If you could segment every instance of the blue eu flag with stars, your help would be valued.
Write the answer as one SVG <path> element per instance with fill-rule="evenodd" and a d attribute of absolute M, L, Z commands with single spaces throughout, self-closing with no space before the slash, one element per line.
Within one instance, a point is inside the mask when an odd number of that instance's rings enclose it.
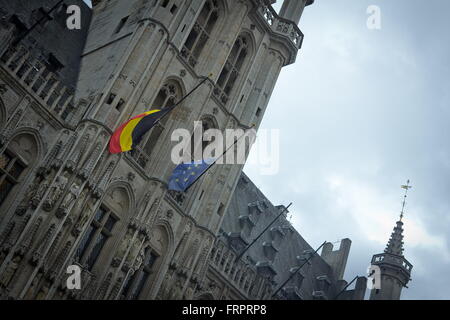
<path fill-rule="evenodd" d="M 199 176 L 203 174 L 209 167 L 214 161 L 210 159 L 206 159 L 208 160 L 197 161 L 189 163 L 183 163 L 178 165 L 174 170 L 168 184 L 168 189 L 176 191 L 183 192 L 197 180 Z"/>

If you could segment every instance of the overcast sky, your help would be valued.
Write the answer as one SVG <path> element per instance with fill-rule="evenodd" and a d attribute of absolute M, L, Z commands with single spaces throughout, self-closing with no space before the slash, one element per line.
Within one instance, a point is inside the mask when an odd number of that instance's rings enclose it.
<path fill-rule="evenodd" d="M 405 256 L 414 265 L 409 289 L 403 289 L 402 299 L 450 299 L 450 209 L 450 125 L 450 45 L 448 33 L 450 29 L 450 0 L 316 0 L 314 4 L 306 8 L 300 24 L 305 39 L 296 63 L 283 69 L 260 128 L 281 129 L 280 172 L 273 176 L 262 176 L 258 167 L 247 166 L 245 171 L 274 204 L 287 204 L 292 201 L 292 223 L 311 245 L 317 247 L 325 240 L 333 242 L 346 237 L 353 241 L 345 277 L 349 282 L 355 275 L 364 275 L 372 255 L 383 251 L 400 212 L 403 190 L 399 187 L 409 179 L 412 183 L 404 220 Z M 381 8 L 381 30 L 369 30 L 365 24 L 369 15 L 365 12 L 370 4 Z M 279 9 L 282 1 L 278 0 L 274 8 Z"/>
<path fill-rule="evenodd" d="M 292 201 L 292 223 L 312 246 L 318 246 L 325 240 L 333 242 L 346 237 L 353 241 L 345 277 L 349 281 L 356 275 L 364 275 L 372 255 L 383 251 L 400 212 L 403 191 L 399 186 L 410 179 L 413 187 L 410 191 L 404 220 L 405 256 L 413 265 L 412 280 L 402 294 L 402 299 L 450 299 L 450 232 L 450 144 L 450 46 L 448 33 L 450 29 L 450 1 L 442 0 L 317 0 L 305 10 L 299 26 L 306 36 L 296 63 L 283 69 L 260 128 L 279 128 L 281 143 L 280 170 L 276 176 L 261 176 L 257 167 L 247 166 L 245 171 L 274 204 L 287 204 Z M 368 16 L 366 12 L 368 5 L 378 5 L 381 10 L 381 30 L 369 30 L 366 25 Z"/>

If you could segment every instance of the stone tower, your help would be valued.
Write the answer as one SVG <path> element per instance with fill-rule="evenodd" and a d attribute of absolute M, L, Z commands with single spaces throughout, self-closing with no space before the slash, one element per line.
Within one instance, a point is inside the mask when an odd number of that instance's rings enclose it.
<path fill-rule="evenodd" d="M 280 11 L 280 16 L 291 21 L 294 21 L 297 25 L 299 22 L 302 14 L 305 7 L 314 3 L 314 0 L 285 0 Z"/>
<path fill-rule="evenodd" d="M 371 264 L 380 268 L 380 287 L 371 289 L 370 300 L 399 300 L 400 298 L 402 289 L 407 286 L 411 276 L 412 264 L 407 261 L 403 254 L 403 224 L 402 220 L 406 197 L 406 193 L 409 187 L 410 188 L 408 179 L 408 184 L 402 187 L 406 188 L 400 219 L 397 221 L 383 254 L 376 254 L 372 257 Z"/>
<path fill-rule="evenodd" d="M 297 24 L 305 6 L 313 1 L 286 1 L 288 9 L 281 18 L 266 0 L 95 0 L 91 11 L 81 0 L 66 0 L 61 8 L 46 14 L 53 1 L 12 1 L 1 0 L 2 18 L 0 25 L 1 60 L 0 143 L 2 189 L 0 207 L 0 296 L 18 299 L 177 299 L 211 296 L 211 285 L 206 285 L 204 279 L 210 253 L 242 169 L 243 165 L 216 165 L 186 193 L 167 192 L 167 181 L 175 165 L 169 160 L 172 147 L 171 134 L 177 127 L 193 131 L 194 121 L 202 120 L 204 128 L 228 129 L 246 129 L 253 125 L 258 129 L 282 66 L 293 64 L 304 37 Z M 116 155 L 108 154 L 107 147 L 112 132 L 130 117 L 156 107 L 164 108 L 178 101 L 210 73 L 212 77 L 148 133 L 132 152 Z M 73 34 L 65 28 L 64 11 L 72 3 L 82 7 L 82 31 Z M 68 265 L 82 268 L 82 290 L 68 290 L 65 285 Z M 13 40 L 26 33 L 26 37 L 13 47 Z M 37 21 L 44 21 L 28 32 Z"/>

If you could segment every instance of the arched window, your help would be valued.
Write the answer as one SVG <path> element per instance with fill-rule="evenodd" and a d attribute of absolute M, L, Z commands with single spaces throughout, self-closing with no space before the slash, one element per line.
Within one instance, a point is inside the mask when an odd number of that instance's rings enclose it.
<path fill-rule="evenodd" d="M 227 103 L 230 94 L 240 74 L 241 70 L 249 51 L 249 40 L 245 36 L 241 35 L 237 39 L 234 44 L 230 54 L 223 68 L 218 80 L 217 85 L 213 93 L 219 98 L 222 103 Z"/>
<path fill-rule="evenodd" d="M 153 267 L 155 263 L 160 256 L 150 248 L 146 248 L 145 253 L 145 257 L 143 262 L 140 268 L 130 277 L 126 281 L 121 295 L 121 299 L 132 300 L 137 300 L 140 296 L 146 283 L 153 271 Z"/>
<path fill-rule="evenodd" d="M 102 205 L 97 211 L 91 223 L 88 227 L 77 249 L 76 256 L 77 259 L 81 264 L 86 265 L 88 270 L 92 270 L 92 269 L 108 239 L 112 234 L 113 229 L 118 219 L 116 215 L 111 212 L 107 207 Z"/>
<path fill-rule="evenodd" d="M 120 299 L 127 300 L 148 299 L 150 296 L 154 287 L 155 280 L 161 277 L 161 270 L 165 263 L 168 257 L 169 239 L 169 230 L 161 225 L 159 225 L 152 229 L 152 237 L 144 251 L 142 262 L 133 275 L 127 278 L 124 283 L 122 291 L 120 294 Z"/>
<path fill-rule="evenodd" d="M 215 119 L 209 116 L 206 116 L 200 119 L 201 123 L 203 136 L 201 137 L 201 141 L 195 141 L 194 137 L 195 137 L 194 133 L 192 134 L 191 141 L 191 160 L 194 161 L 198 161 L 202 160 L 203 156 L 203 153 L 206 147 L 214 141 L 207 141 L 205 133 L 210 129 L 217 129 L 218 127 L 216 123 Z"/>
<path fill-rule="evenodd" d="M 26 175 L 27 169 L 32 167 L 38 156 L 38 150 L 36 141 L 32 135 L 28 134 L 19 134 L 10 141 L 7 147 L 0 155 L 0 206 L 4 203 L 13 189 L 22 179 Z"/>
<path fill-rule="evenodd" d="M 0 206 L 5 201 L 11 190 L 19 181 L 19 179 L 26 166 L 20 159 L 17 155 L 6 149 L 0 156 Z"/>
<path fill-rule="evenodd" d="M 80 264 L 86 266 L 87 270 L 92 270 L 95 265 L 101 258 L 103 253 L 108 253 L 108 250 L 103 250 L 108 245 L 110 240 L 120 227 L 121 221 L 125 221 L 130 211 L 130 195 L 125 188 L 114 188 L 107 192 L 104 198 L 104 201 L 93 214 L 93 218 L 82 236 L 75 254 L 75 258 Z"/>
<path fill-rule="evenodd" d="M 141 167 L 145 168 L 149 160 L 150 155 L 163 131 L 170 116 L 169 114 L 163 118 L 145 135 L 140 143 L 131 152 L 132 156 Z M 176 81 L 168 81 L 160 90 L 153 104 L 152 109 L 162 109 L 174 105 L 182 96 L 182 90 Z M 177 112 L 176 110 L 171 112 Z"/>
<path fill-rule="evenodd" d="M 194 67 L 197 63 L 199 57 L 202 51 L 210 37 L 214 27 L 218 19 L 218 13 L 219 9 L 218 5 L 217 0 L 207 0 L 204 5 L 200 13 L 198 18 L 189 34 L 181 52 L 182 56 L 186 58 L 189 64 Z"/>

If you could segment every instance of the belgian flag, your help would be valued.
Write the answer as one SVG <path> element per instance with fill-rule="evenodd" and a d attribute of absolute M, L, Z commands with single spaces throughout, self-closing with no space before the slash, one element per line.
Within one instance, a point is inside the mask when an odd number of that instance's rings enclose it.
<path fill-rule="evenodd" d="M 138 115 L 132 118 L 118 128 L 111 137 L 109 144 L 109 152 L 113 154 L 128 151 L 130 150 L 140 142 L 142 138 L 157 122 L 160 119 L 170 112 L 197 89 L 207 80 L 213 75 L 211 74 L 207 77 L 206 77 L 187 94 L 174 105 L 163 110 L 155 109 Z"/>
<path fill-rule="evenodd" d="M 109 152 L 112 154 L 128 151 L 130 150 L 140 142 L 145 133 L 149 131 L 163 115 L 168 113 L 158 109 L 154 109 L 143 113 L 136 116 L 132 118 L 125 123 L 120 126 L 113 134 L 110 140 L 109 145 Z"/>

